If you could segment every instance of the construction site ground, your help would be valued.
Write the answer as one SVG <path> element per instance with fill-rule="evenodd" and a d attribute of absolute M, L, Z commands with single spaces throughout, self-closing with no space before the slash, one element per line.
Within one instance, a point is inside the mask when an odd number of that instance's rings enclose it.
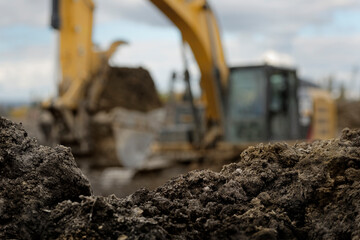
<path fill-rule="evenodd" d="M 114 195 L 106 196 L 95 195 L 87 178 L 77 166 L 69 148 L 59 146 L 52 148 L 39 145 L 36 139 L 29 136 L 22 126 L 0 118 L 0 164 L 1 168 L 0 181 L 0 239 L 211 239 L 359 239 L 360 233 L 360 130 L 344 130 L 339 139 L 309 143 L 300 143 L 293 146 L 284 143 L 270 144 L 263 144 L 249 148 L 236 157 L 235 163 L 224 165 L 220 171 L 204 170 L 195 170 L 171 179 L 153 190 L 142 188 L 127 197 L 119 198 Z"/>
<path fill-rule="evenodd" d="M 94 157 L 83 157 L 77 156 L 76 161 L 77 165 L 86 176 L 91 184 L 94 194 L 104 196 L 114 194 L 118 197 L 124 197 L 129 195 L 141 188 L 154 189 L 160 186 L 172 178 L 182 174 L 185 174 L 193 170 L 209 169 L 215 171 L 220 171 L 223 165 L 234 162 L 240 154 L 245 148 L 226 149 L 221 151 L 217 150 L 209 150 L 203 153 L 188 151 L 185 154 L 181 151 L 171 151 L 167 153 L 156 154 L 149 156 L 148 167 L 144 167 L 140 170 L 121 167 L 91 167 L 92 162 L 105 162 L 100 159 L 94 159 Z M 14 122 L 21 123 L 23 128 L 28 132 L 29 136 L 35 137 L 40 144 L 47 145 L 39 127 L 38 120 L 40 113 L 40 109 L 36 107 L 28 109 L 24 115 L 16 117 L 7 116 Z M 101 154 L 97 153 L 95 158 L 101 157 Z"/>
<path fill-rule="evenodd" d="M 160 154 L 156 156 L 151 156 L 148 162 L 148 167 L 144 167 L 139 170 L 120 167 L 92 168 L 87 165 L 87 159 L 77 159 L 78 165 L 86 176 L 87 176 L 93 188 L 94 194 L 105 196 L 112 194 L 114 194 L 119 197 L 124 197 L 129 195 L 141 188 L 145 188 L 152 190 L 160 186 L 170 179 L 193 170 L 209 169 L 215 171 L 220 171 L 223 165 L 233 162 L 237 159 L 241 152 L 238 148 L 233 150 L 220 151 L 208 151 L 207 153 L 201 154 L 195 153 L 189 156 L 180 159 L 172 154 Z M 180 152 L 175 155 L 179 156 Z M 157 162 L 161 160 L 161 164 Z"/>
<path fill-rule="evenodd" d="M 76 160 L 78 165 L 91 182 L 93 192 L 97 195 L 108 196 L 106 195 L 114 194 L 119 197 L 125 197 L 134 192 L 138 189 L 144 187 L 148 189 L 154 189 L 163 184 L 170 179 L 179 175 L 184 174 L 192 170 L 201 169 L 210 169 L 216 171 L 220 171 L 223 165 L 236 161 L 239 154 L 246 148 L 242 148 L 229 151 L 210 151 L 202 155 L 194 154 L 180 161 L 175 157 L 182 153 L 173 153 L 169 155 L 161 156 L 151 156 L 150 162 L 155 163 L 160 160 L 162 165 L 158 169 L 156 166 L 149 169 L 144 169 L 141 171 L 119 167 L 111 167 L 93 168 L 89 166 L 89 159 L 78 157 Z M 347 126 L 354 128 L 360 127 L 360 114 L 356 115 L 360 106 L 360 102 L 343 102 L 338 104 L 338 128 L 340 133 L 343 128 Z M 29 108 L 25 115 L 18 117 L 11 117 L 16 122 L 21 122 L 30 135 L 38 139 L 40 143 L 45 143 L 42 138 L 38 123 L 38 118 L 41 111 L 37 108 Z M 159 106 L 158 102 L 149 104 L 150 108 L 154 105 Z M 145 75 L 146 71 L 140 71 Z M 92 161 L 100 161 L 92 158 Z M 164 166 L 164 161 L 168 163 Z"/>
<path fill-rule="evenodd" d="M 77 157 L 75 161 L 69 149 L 61 146 L 45 147 L 38 144 L 45 143 L 40 132 L 38 122 L 40 110 L 36 107 L 27 109 L 23 115 L 11 117 L 16 122 L 23 122 L 22 126 L 0 118 L 0 162 L 1 168 L 0 191 L 0 238 L 31 239 L 78 239 L 82 238 L 93 239 L 105 238 L 114 239 L 304 239 L 359 239 L 360 175 L 360 131 L 344 130 L 340 139 L 310 143 L 258 145 L 248 148 L 237 148 L 210 150 L 181 157 L 181 152 L 154 154 L 149 156 L 149 165 L 141 170 L 121 167 L 94 167 L 91 163 L 101 160 L 102 152 L 97 152 L 96 159 Z M 152 79 L 145 69 L 114 68 L 111 72 L 112 79 L 129 78 L 136 74 L 145 81 L 127 85 L 123 82 L 112 81 L 98 106 L 100 111 L 107 112 L 113 108 L 112 103 L 130 109 L 146 112 L 161 106 Z M 343 127 L 360 127 L 358 110 L 359 102 L 338 103 L 339 133 Z M 137 99 L 126 95 L 131 88 L 139 93 Z M 113 89 L 121 89 L 122 93 Z"/>

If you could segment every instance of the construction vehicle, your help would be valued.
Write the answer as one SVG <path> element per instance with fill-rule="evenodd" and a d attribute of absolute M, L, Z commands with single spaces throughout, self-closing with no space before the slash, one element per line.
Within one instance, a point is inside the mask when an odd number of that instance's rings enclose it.
<path fill-rule="evenodd" d="M 226 100 L 226 120 L 225 133 L 220 145 L 229 147 L 230 146 L 244 149 L 248 146 L 261 142 L 301 140 L 329 139 L 336 136 L 336 108 L 335 103 L 329 92 L 320 88 L 314 84 L 310 84 L 297 78 L 295 69 L 274 66 L 264 65 L 234 67 L 230 68 L 229 89 Z M 194 138 L 196 125 L 191 117 L 191 104 L 182 102 L 176 105 L 172 122 L 162 129 L 160 143 L 155 147 L 161 151 L 177 149 L 181 142 L 188 141 L 188 146 L 182 145 L 183 149 L 191 149 L 191 143 Z M 200 104 L 200 114 L 202 109 Z"/>
<path fill-rule="evenodd" d="M 303 138 L 299 121 L 298 78 L 294 69 L 265 65 L 229 68 L 225 60 L 217 21 L 211 8 L 206 0 L 149 0 L 173 22 L 181 32 L 184 44 L 189 44 L 201 72 L 202 104 L 206 112 L 200 115 L 191 96 L 190 103 L 194 126 L 191 147 L 201 149 L 218 146 L 222 143 L 237 145 L 269 141 L 294 140 Z M 91 37 L 93 4 L 92 0 L 53 0 L 53 9 L 52 26 L 60 31 L 60 60 L 62 76 L 59 88 L 59 97 L 52 102 L 45 105 L 54 117 L 57 126 L 56 137 L 63 143 L 75 143 L 81 153 L 91 153 L 93 143 L 90 131 L 91 121 L 110 124 L 112 129 L 108 133 L 114 135 L 115 143 L 104 144 L 105 150 L 110 144 L 116 153 L 115 157 L 122 158 L 118 163 L 130 167 L 141 167 L 154 139 L 154 133 L 159 131 L 159 126 L 151 126 L 155 119 L 161 124 L 163 115 L 159 113 L 150 114 L 146 113 L 130 117 L 133 112 L 115 111 L 99 112 L 95 107 L 107 82 L 106 77 L 109 71 L 108 60 L 117 47 L 125 42 L 115 41 L 107 51 L 95 51 Z M 324 94 L 316 100 L 312 103 L 322 102 L 321 107 L 315 107 L 312 116 L 312 138 L 316 137 L 314 133 L 319 133 L 318 137 L 335 136 L 334 114 L 335 106 L 329 97 Z M 132 146 L 123 147 L 123 144 L 131 140 L 132 145 L 140 145 L 124 158 L 123 154 Z M 129 135 L 138 137 L 118 138 L 127 128 L 134 132 Z M 145 129 L 151 128 L 149 137 L 142 137 Z M 185 80 L 189 84 L 189 73 L 185 70 Z M 319 121 L 323 127 L 321 131 L 317 131 Z"/>
<path fill-rule="evenodd" d="M 310 97 L 312 113 L 306 112 L 311 121 L 305 124 L 299 122 L 300 115 L 305 114 L 299 111 L 299 81 L 295 69 L 272 66 L 267 64 L 255 66 L 229 67 L 226 63 L 216 19 L 207 1 L 170 1 L 151 0 L 181 31 L 184 41 L 188 43 L 193 52 L 201 73 L 201 87 L 205 96 L 204 104 L 206 111 L 205 122 L 206 126 L 202 141 L 205 146 L 213 143 L 215 139 L 220 139 L 221 143 L 239 144 L 286 140 L 307 139 L 324 139 L 335 137 L 336 131 L 336 124 L 335 103 L 328 92 L 317 89 L 311 88 L 306 89 Z M 172 142 L 170 138 L 165 137 L 166 141 L 163 141 L 162 146 Z M 198 124 L 194 116 L 193 129 L 197 129 Z M 189 139 L 196 139 L 198 133 L 194 133 Z M 179 115 L 178 118 L 188 119 Z M 306 134 L 303 133 L 306 127 Z"/>
<path fill-rule="evenodd" d="M 161 119 L 164 114 L 152 79 L 148 71 L 142 68 L 117 68 L 109 66 L 108 61 L 119 46 L 127 43 L 123 41 L 116 41 L 105 51 L 100 51 L 92 41 L 93 17 L 94 3 L 90 0 L 81 0 L 77 1 L 67 0 L 54 0 L 53 5 L 51 26 L 59 31 L 59 58 L 61 78 L 58 85 L 58 97 L 42 104 L 47 111 L 42 115 L 50 115 L 52 119 L 41 123 L 42 129 L 48 129 L 51 125 L 51 130 L 46 133 L 48 143 L 59 143 L 71 147 L 74 155 L 87 157 L 102 155 L 95 164 L 110 166 L 120 165 L 119 158 L 122 164 L 128 167 L 135 165 L 137 159 L 144 159 L 149 145 L 155 137 L 155 133 L 161 124 Z M 140 94 L 130 93 L 136 89 Z M 41 119 L 50 119 L 48 116 Z M 135 82 L 140 84 L 134 86 Z"/>

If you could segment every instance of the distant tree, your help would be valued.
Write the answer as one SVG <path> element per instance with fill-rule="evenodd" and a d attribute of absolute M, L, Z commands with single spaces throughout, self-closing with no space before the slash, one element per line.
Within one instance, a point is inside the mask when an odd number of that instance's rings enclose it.
<path fill-rule="evenodd" d="M 326 83 L 327 87 L 326 87 L 329 92 L 332 93 L 334 89 L 334 79 L 333 75 L 329 75 L 327 79 L 326 78 Z"/>
<path fill-rule="evenodd" d="M 345 101 L 346 99 L 346 88 L 344 83 L 342 82 L 340 86 L 340 94 L 338 100 L 341 101 Z"/>

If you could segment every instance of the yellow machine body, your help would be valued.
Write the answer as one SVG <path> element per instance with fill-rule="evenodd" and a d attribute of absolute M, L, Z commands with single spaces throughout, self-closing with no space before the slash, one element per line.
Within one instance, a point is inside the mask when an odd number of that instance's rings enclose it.
<path fill-rule="evenodd" d="M 311 132 L 310 139 L 314 139 L 314 140 L 318 139 L 322 140 L 336 137 L 337 131 L 337 125 L 336 104 L 334 100 L 328 91 L 321 89 L 313 88 L 309 90 L 312 101 L 312 111 Z"/>
<path fill-rule="evenodd" d="M 224 113 L 222 95 L 221 91 L 226 89 L 229 71 L 228 67 L 226 63 L 218 26 L 214 15 L 206 1 L 202 0 L 187 1 L 181 0 L 150 0 L 153 4 L 165 14 L 177 27 L 181 31 L 183 39 L 188 43 L 191 48 L 200 70 L 201 74 L 201 86 L 205 99 L 206 111 L 207 119 L 216 123 L 223 124 L 223 117 Z"/>
<path fill-rule="evenodd" d="M 117 41 L 112 44 L 107 51 L 102 51 L 96 50 L 92 40 L 93 20 L 93 13 L 95 6 L 92 0 L 61 0 L 59 3 L 60 21 L 59 32 L 59 54 L 61 78 L 58 90 L 59 97 L 56 103 L 57 106 L 67 109 L 75 110 L 79 105 L 81 101 L 85 98 L 85 91 L 89 83 L 94 79 L 94 75 L 106 68 L 108 60 L 116 50 L 117 46 L 125 42 Z"/>

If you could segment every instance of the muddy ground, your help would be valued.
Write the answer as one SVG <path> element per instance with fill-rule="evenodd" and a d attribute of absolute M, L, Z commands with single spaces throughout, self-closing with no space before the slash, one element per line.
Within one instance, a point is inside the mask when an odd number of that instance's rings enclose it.
<path fill-rule="evenodd" d="M 77 167 L 69 149 L 64 147 L 49 148 L 38 145 L 36 141 L 28 136 L 21 126 L 1 118 L 0 123 L 0 210 L 0 238 L 31 239 L 216 239 L 360 239 L 360 130 L 344 130 L 340 139 L 298 144 L 292 147 L 284 143 L 250 147 L 239 156 L 238 162 L 224 166 L 219 173 L 210 170 L 194 171 L 174 178 L 153 191 L 142 189 L 125 198 L 93 196 L 86 179 Z"/>

